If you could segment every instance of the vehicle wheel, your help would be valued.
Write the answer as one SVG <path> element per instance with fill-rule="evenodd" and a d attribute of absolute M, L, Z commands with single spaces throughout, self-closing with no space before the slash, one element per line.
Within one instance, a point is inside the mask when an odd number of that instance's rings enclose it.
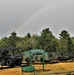
<path fill-rule="evenodd" d="M 30 59 L 28 58 L 27 57 L 26 62 L 30 62 Z"/>
<path fill-rule="evenodd" d="M 16 62 L 16 65 L 20 66 L 22 62 L 21 60 L 20 60 Z"/>
<path fill-rule="evenodd" d="M 4 65 L 5 63 L 5 59 L 1 59 L 1 65 Z"/>
<path fill-rule="evenodd" d="M 41 58 L 40 61 L 43 62 L 43 58 Z M 45 63 L 45 58 L 44 61 Z"/>
<path fill-rule="evenodd" d="M 7 65 L 7 66 L 11 67 L 12 65 L 12 60 L 11 59 L 7 59 L 6 63 Z"/>
<path fill-rule="evenodd" d="M 27 65 L 29 65 L 30 59 L 28 58 L 26 59 Z"/>

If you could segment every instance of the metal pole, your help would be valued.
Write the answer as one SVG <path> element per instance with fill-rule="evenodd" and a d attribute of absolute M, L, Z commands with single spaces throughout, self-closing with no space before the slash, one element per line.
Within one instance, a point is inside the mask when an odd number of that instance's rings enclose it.
<path fill-rule="evenodd" d="M 32 54 L 30 50 L 30 65 L 32 65 Z"/>
<path fill-rule="evenodd" d="M 42 56 L 43 55 L 42 63 L 43 65 L 43 72 L 44 70 L 44 56 L 45 52 L 43 52 Z"/>

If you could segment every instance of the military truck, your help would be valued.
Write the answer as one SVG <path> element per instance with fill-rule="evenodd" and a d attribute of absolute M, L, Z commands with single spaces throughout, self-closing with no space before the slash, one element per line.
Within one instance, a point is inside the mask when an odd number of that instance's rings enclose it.
<path fill-rule="evenodd" d="M 73 54 L 68 55 L 70 54 L 65 54 L 65 55 L 58 52 L 46 52 L 45 50 L 39 49 L 32 49 L 34 50 L 30 50 L 23 52 L 23 60 L 24 60 L 28 63 L 29 63 L 31 58 L 32 58 L 32 62 L 36 62 L 41 61 L 42 63 L 43 59 L 43 55 L 44 57 L 44 61 L 48 63 L 53 63 L 63 61 L 68 61 L 72 59 L 73 58 L 74 58 L 73 55 Z M 74 61 L 74 59 L 73 60 L 71 61 Z"/>
<path fill-rule="evenodd" d="M 34 62 L 37 61 L 35 62 L 41 61 L 42 63 L 43 57 L 44 55 L 44 60 L 45 62 L 49 62 L 50 61 L 48 53 L 41 49 L 34 49 L 32 50 L 31 50 L 23 52 L 23 60 L 27 61 L 25 62 L 30 62 L 30 58 L 32 58 L 32 62 Z"/>
<path fill-rule="evenodd" d="M 10 55 L 8 50 L 4 49 L 1 49 L 0 52 L 0 65 L 6 65 L 10 67 L 15 67 L 17 65 L 21 65 L 22 61 L 22 57 L 19 55 Z"/>
<path fill-rule="evenodd" d="M 60 62 L 61 61 L 69 61 L 70 59 L 70 61 L 74 58 L 73 54 L 71 54 L 65 53 L 65 54 L 58 52 L 57 53 L 53 52 L 50 52 L 48 53 L 50 58 L 53 62 L 56 61 Z"/>

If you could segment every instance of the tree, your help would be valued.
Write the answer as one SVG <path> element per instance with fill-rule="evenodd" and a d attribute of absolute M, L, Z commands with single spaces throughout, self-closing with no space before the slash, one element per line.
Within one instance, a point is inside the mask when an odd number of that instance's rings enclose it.
<path fill-rule="evenodd" d="M 58 50 L 61 51 L 59 52 L 63 54 L 68 53 L 68 40 L 64 38 L 61 38 L 59 43 L 59 47 Z"/>
<path fill-rule="evenodd" d="M 68 32 L 69 31 L 64 30 L 60 32 L 62 33 L 58 35 L 60 35 L 60 38 L 65 38 L 66 39 L 70 38 L 70 36 Z"/>
<path fill-rule="evenodd" d="M 43 49 L 47 51 L 51 51 L 49 52 L 55 51 L 55 48 L 57 47 L 55 47 L 57 43 L 56 39 L 57 40 L 53 35 L 51 31 L 50 32 L 49 28 L 46 28 L 42 30 L 41 35 L 40 35 L 38 40 L 39 42 L 38 46 L 39 44 L 39 48 Z M 55 41 L 56 43 L 54 43 Z"/>
<path fill-rule="evenodd" d="M 60 39 L 60 51 L 62 49 L 63 52 L 70 53 L 72 52 L 72 49 L 73 43 L 68 32 L 69 31 L 64 30 L 62 32 L 61 30 Z"/>
<path fill-rule="evenodd" d="M 29 32 L 26 36 L 29 38 L 31 38 L 31 36 Z"/>
<path fill-rule="evenodd" d="M 23 52 L 24 51 L 27 51 L 28 50 L 37 48 L 37 38 L 36 40 L 37 36 L 38 35 L 34 35 L 30 37 L 24 36 L 26 37 L 21 38 L 21 42 L 19 41 L 18 40 L 17 48 L 21 48 Z"/>
<path fill-rule="evenodd" d="M 0 48 L 8 48 L 9 47 L 8 43 L 8 39 L 9 38 L 5 37 L 1 39 L 0 42 Z"/>
<path fill-rule="evenodd" d="M 11 33 L 11 36 L 9 36 L 8 40 L 9 38 L 9 43 L 8 43 L 10 48 L 16 48 L 16 44 L 19 39 L 19 37 L 17 37 L 17 33 L 15 31 Z"/>

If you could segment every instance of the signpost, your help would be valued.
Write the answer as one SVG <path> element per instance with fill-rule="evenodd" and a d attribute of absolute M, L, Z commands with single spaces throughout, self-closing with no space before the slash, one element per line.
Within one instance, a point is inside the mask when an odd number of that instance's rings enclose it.
<path fill-rule="evenodd" d="M 32 64 L 32 54 L 30 50 L 30 67 Z"/>
<path fill-rule="evenodd" d="M 30 61 L 30 66 L 32 66 L 33 56 L 33 54 L 37 54 L 38 53 L 42 54 L 42 59 L 41 57 L 42 61 L 42 68 L 44 71 L 44 62 L 45 58 L 44 60 L 45 56 L 47 56 L 47 53 L 42 49 L 33 49 L 31 50 L 30 50 L 26 52 L 23 54 L 23 58 L 26 59 L 25 57 L 29 57 Z"/>
<path fill-rule="evenodd" d="M 44 59 L 45 51 L 43 51 L 39 49 L 39 52 L 42 53 L 42 68 L 44 72 Z M 30 56 L 30 65 L 32 65 L 32 58 L 33 52 L 35 52 L 35 50 L 33 51 L 34 50 L 30 50 L 29 54 Z M 36 52 L 38 52 L 37 49 Z"/>

